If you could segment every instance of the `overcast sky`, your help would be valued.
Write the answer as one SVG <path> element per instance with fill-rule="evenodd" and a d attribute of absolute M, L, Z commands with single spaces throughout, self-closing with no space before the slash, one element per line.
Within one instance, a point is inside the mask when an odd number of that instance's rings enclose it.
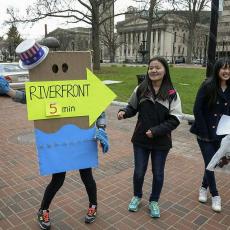
<path fill-rule="evenodd" d="M 87 26 L 88 25 L 82 23 L 65 25 L 64 20 L 58 19 L 48 18 L 46 19 L 36 23 L 35 25 L 31 27 L 31 25 L 22 25 L 18 26 L 19 33 L 20 33 L 23 39 L 30 38 L 40 38 L 44 37 L 44 25 L 47 24 L 48 33 L 49 32 L 50 32 L 58 27 L 64 28 L 69 27 L 83 26 Z M 9 26 L 3 25 L 4 20 L 6 20 L 8 16 L 6 13 L 6 9 L 11 6 L 18 8 L 22 14 L 28 5 L 28 4 L 32 4 L 35 0 L 0 0 L 0 36 L 4 36 L 8 30 Z M 134 4 L 132 0 L 117 0 L 118 4 L 117 2 L 115 9 L 118 10 L 123 10 L 127 9 L 127 7 Z M 124 19 L 124 17 L 123 16 L 116 18 L 116 21 L 120 21 Z"/>
<path fill-rule="evenodd" d="M 67 28 L 79 26 L 89 26 L 87 25 L 82 23 L 74 24 L 70 24 L 66 25 L 63 19 L 52 18 L 48 18 L 38 22 L 34 25 L 33 26 L 26 24 L 28 25 L 19 25 L 18 28 L 20 34 L 23 39 L 32 38 L 39 39 L 43 37 L 44 37 L 45 30 L 45 26 L 43 25 L 47 24 L 48 33 L 52 31 L 58 27 L 65 28 Z M 6 9 L 11 6 L 15 7 L 19 9 L 21 16 L 27 7 L 29 3 L 30 4 L 31 4 L 37 0 L 0 0 L 0 36 L 5 36 L 5 35 L 8 30 L 9 26 L 3 25 L 4 20 L 6 20 L 8 16 L 9 17 L 6 13 Z M 117 0 L 117 2 L 115 6 L 115 13 L 120 12 L 126 10 L 128 6 L 132 5 L 134 6 L 138 6 L 131 0 Z M 119 21 L 124 20 L 124 16 L 120 16 L 115 19 L 115 22 Z M 220 6 L 223 0 L 220 0 Z M 220 9 L 222 8 L 221 6 Z"/>

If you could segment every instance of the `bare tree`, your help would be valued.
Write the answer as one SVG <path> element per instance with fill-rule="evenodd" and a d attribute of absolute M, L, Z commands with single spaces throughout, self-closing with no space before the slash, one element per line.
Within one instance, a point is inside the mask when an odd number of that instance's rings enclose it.
<path fill-rule="evenodd" d="M 208 6 L 211 0 L 175 0 L 174 3 L 177 6 L 178 10 L 181 10 L 179 15 L 184 19 L 186 28 L 188 30 L 188 34 L 187 53 L 187 58 L 186 62 L 189 63 L 191 63 L 192 59 L 192 53 L 194 41 L 194 38 L 197 25 L 199 23 L 201 14 L 204 9 Z"/>
<path fill-rule="evenodd" d="M 146 48 L 145 46 L 147 52 L 146 55 L 146 59 L 149 60 L 150 58 L 151 40 L 151 36 L 152 28 L 153 24 L 159 22 L 164 19 L 164 17 L 168 14 L 173 12 L 174 10 L 174 1 L 172 0 L 136 0 L 136 2 L 142 3 L 142 7 L 143 9 L 139 11 L 140 18 L 146 20 L 147 22 L 147 35 Z M 171 8 L 170 9 L 169 11 L 165 5 L 169 5 L 167 6 Z M 158 10 L 160 9 L 164 9 L 164 11 L 162 10 Z M 145 11 L 145 14 L 143 14 L 143 11 Z M 146 13 L 147 11 L 147 15 Z"/>
<path fill-rule="evenodd" d="M 150 6 L 148 12 L 149 12 L 148 16 L 149 16 L 147 28 L 147 41 L 146 48 L 148 52 L 147 55 L 147 60 L 151 59 L 150 58 L 150 54 L 151 42 L 151 35 L 153 20 L 154 10 L 157 3 L 157 1 L 155 0 L 150 0 Z"/>
<path fill-rule="evenodd" d="M 115 54 L 118 47 L 120 47 L 121 44 L 119 40 L 118 34 L 111 30 L 107 27 L 104 25 L 103 24 L 103 29 L 101 30 L 101 34 L 100 39 L 103 45 L 108 49 L 110 57 L 110 61 L 111 63 L 115 61 Z"/>
<path fill-rule="evenodd" d="M 92 37 L 93 59 L 93 65 L 94 69 L 100 69 L 100 44 L 99 40 L 100 30 L 100 26 L 108 20 L 111 16 L 102 16 L 102 14 L 114 4 L 117 0 L 89 0 L 85 1 L 81 0 L 36 0 L 33 6 L 29 6 L 26 11 L 26 15 L 23 17 L 19 17 L 17 14 L 17 10 L 13 8 L 8 8 L 7 11 L 11 18 L 11 20 L 7 23 L 33 23 L 48 17 L 65 18 L 67 23 L 77 23 L 81 21 L 84 22 L 92 27 Z M 104 9 L 101 12 L 100 9 Z"/>

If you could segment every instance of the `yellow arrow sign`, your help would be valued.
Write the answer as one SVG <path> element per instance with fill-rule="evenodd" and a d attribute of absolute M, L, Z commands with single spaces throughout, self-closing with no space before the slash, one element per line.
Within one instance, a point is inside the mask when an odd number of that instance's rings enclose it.
<path fill-rule="evenodd" d="M 116 97 L 115 93 L 106 86 L 87 68 L 87 80 L 77 80 L 37 82 L 26 82 L 26 93 L 28 116 L 28 120 L 37 120 L 59 118 L 70 117 L 85 116 L 89 116 L 89 127 L 93 124 L 99 116 L 110 104 Z"/>

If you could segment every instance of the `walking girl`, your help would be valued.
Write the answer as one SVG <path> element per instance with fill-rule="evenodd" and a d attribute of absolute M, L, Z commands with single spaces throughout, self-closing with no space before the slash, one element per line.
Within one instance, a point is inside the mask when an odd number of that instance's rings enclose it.
<path fill-rule="evenodd" d="M 201 186 L 199 190 L 199 196 L 198 200 L 203 203 L 206 203 L 208 198 L 208 187 L 212 197 L 212 209 L 217 212 L 221 212 L 221 199 L 216 185 L 215 174 L 213 171 L 206 170 L 206 168 L 213 156 L 219 148 L 221 141 L 224 136 L 218 136 L 216 133 L 218 123 L 220 119 L 223 114 L 230 115 L 230 58 L 222 58 L 217 61 L 214 66 L 213 75 L 204 82 L 201 86 L 197 94 L 193 110 L 194 114 L 195 120 L 190 130 L 194 134 L 196 134 L 198 143 L 203 157 L 205 169 L 203 178 Z"/>

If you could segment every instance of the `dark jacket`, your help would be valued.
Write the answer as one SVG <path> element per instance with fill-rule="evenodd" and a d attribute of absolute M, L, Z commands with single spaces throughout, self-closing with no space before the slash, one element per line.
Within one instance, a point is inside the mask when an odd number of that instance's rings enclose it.
<path fill-rule="evenodd" d="M 154 98 L 150 90 L 145 96 L 140 97 L 137 93 L 138 86 L 131 96 L 127 106 L 121 110 L 125 112 L 124 118 L 128 118 L 136 115 L 138 111 L 138 118 L 137 122 L 132 138 L 132 142 L 136 144 L 145 148 L 151 149 L 164 150 L 168 150 L 172 147 L 171 132 L 174 129 L 179 125 L 182 114 L 181 109 L 181 103 L 179 95 L 175 92 L 169 96 L 173 99 L 164 101 L 158 98 Z M 146 131 L 150 129 L 153 135 L 153 139 L 146 136 Z"/>
<path fill-rule="evenodd" d="M 195 119 L 195 121 L 191 127 L 190 131 L 194 134 L 196 134 L 199 138 L 210 141 L 220 140 L 223 136 L 220 136 L 216 135 L 216 132 L 218 124 L 220 119 L 223 114 L 228 115 L 230 115 L 230 87 L 227 88 L 224 92 L 220 89 L 218 90 L 216 104 L 211 108 L 210 109 L 208 105 L 207 94 L 207 84 L 203 84 L 199 90 L 197 94 L 195 102 L 193 111 Z"/>

